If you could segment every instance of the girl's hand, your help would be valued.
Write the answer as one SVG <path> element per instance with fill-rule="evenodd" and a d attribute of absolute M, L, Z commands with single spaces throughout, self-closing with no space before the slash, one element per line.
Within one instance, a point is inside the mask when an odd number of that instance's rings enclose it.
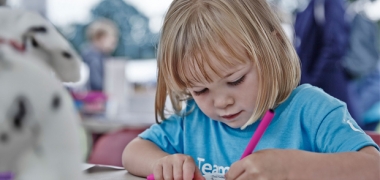
<path fill-rule="evenodd" d="M 256 152 L 248 156 L 243 159 L 238 161 L 231 165 L 229 171 L 225 175 L 226 180 L 237 180 L 256 179 L 277 180 L 286 179 L 287 177 L 289 164 L 292 162 L 287 161 L 292 158 L 286 156 L 288 155 L 293 156 L 287 153 L 282 150 L 272 150 L 264 150 Z"/>
<path fill-rule="evenodd" d="M 200 171 L 196 165 L 195 162 L 192 157 L 182 154 L 176 154 L 172 155 L 169 155 L 164 157 L 160 159 L 154 164 L 153 171 L 155 180 L 164 180 L 162 179 L 169 180 L 173 179 L 178 180 L 193 180 L 191 179 L 198 180 L 204 180 L 204 179 Z"/>

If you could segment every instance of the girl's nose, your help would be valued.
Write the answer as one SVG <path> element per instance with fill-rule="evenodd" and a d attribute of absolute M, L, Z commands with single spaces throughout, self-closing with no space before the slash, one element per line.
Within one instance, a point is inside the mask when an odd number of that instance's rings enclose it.
<path fill-rule="evenodd" d="M 231 96 L 227 95 L 218 95 L 214 97 L 214 107 L 221 109 L 223 109 L 233 104 L 233 98 Z"/>

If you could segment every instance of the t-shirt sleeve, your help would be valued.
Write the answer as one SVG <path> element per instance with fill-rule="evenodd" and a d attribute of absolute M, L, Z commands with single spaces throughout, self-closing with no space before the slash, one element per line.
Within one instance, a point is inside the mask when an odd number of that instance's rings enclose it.
<path fill-rule="evenodd" d="M 344 106 L 339 106 L 334 109 L 327 114 L 322 120 L 316 133 L 316 146 L 319 152 L 329 153 L 357 151 L 364 147 L 369 146 L 373 146 L 379 150 L 379 148 L 375 142 L 361 129 L 347 111 L 347 108 Z"/>
<path fill-rule="evenodd" d="M 164 151 L 170 154 L 181 153 L 183 153 L 183 118 L 180 116 L 176 115 L 172 115 L 172 116 L 165 120 L 160 124 L 155 124 L 140 134 L 139 133 L 139 137 L 143 139 L 148 140 L 154 143 Z"/>

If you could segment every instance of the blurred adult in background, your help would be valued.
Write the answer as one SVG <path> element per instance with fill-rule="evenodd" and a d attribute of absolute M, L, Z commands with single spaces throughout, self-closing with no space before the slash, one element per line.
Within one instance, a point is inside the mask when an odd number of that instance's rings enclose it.
<path fill-rule="evenodd" d="M 379 123 L 380 119 L 380 69 L 379 34 L 379 29 L 374 19 L 371 19 L 366 10 L 366 7 L 372 5 L 370 0 L 358 0 L 349 5 L 346 12 L 346 19 L 351 23 L 349 45 L 343 63 L 346 74 L 350 80 L 349 87 L 349 92 L 354 101 L 355 109 L 357 112 L 359 124 L 364 130 L 374 130 Z"/>
<path fill-rule="evenodd" d="M 348 91 L 348 79 L 345 74 L 342 64 L 347 48 L 349 36 L 349 25 L 347 21 L 345 21 L 345 0 L 311 0 L 305 10 L 297 14 L 295 24 L 295 46 L 301 61 L 302 67 L 301 83 L 309 83 L 321 88 L 329 94 L 345 102 L 351 115 L 355 120 L 357 117 L 352 100 L 349 96 Z"/>
<path fill-rule="evenodd" d="M 115 49 L 118 43 L 118 38 L 119 32 L 116 24 L 112 21 L 108 19 L 102 18 L 96 20 L 89 25 L 86 31 L 88 42 L 81 49 L 81 55 L 85 63 L 89 68 L 89 78 L 87 87 L 89 91 L 104 91 L 104 65 L 105 61 Z"/>

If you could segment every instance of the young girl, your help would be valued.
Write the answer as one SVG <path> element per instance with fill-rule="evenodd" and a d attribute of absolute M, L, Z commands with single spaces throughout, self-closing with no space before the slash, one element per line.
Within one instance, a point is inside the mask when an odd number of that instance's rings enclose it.
<path fill-rule="evenodd" d="M 300 64 L 292 45 L 287 39 L 277 19 L 272 12 L 265 0 L 173 0 L 165 18 L 158 53 L 158 84 L 156 98 L 156 113 L 162 120 L 141 134 L 126 147 L 123 154 L 123 164 L 130 173 L 139 176 L 147 176 L 153 172 L 155 179 L 203 179 L 202 174 L 221 173 L 225 175 L 225 179 L 373 179 L 379 179 L 380 157 L 377 145 L 359 128 L 348 112 L 345 104 L 320 90 L 307 84 L 298 86 L 300 75 Z M 241 160 L 239 159 L 261 120 L 261 116 L 269 109 L 274 109 L 275 116 L 257 146 L 255 152 Z M 168 94 L 176 112 L 169 117 L 166 113 L 165 104 Z M 183 101 L 187 106 L 182 108 Z"/>

